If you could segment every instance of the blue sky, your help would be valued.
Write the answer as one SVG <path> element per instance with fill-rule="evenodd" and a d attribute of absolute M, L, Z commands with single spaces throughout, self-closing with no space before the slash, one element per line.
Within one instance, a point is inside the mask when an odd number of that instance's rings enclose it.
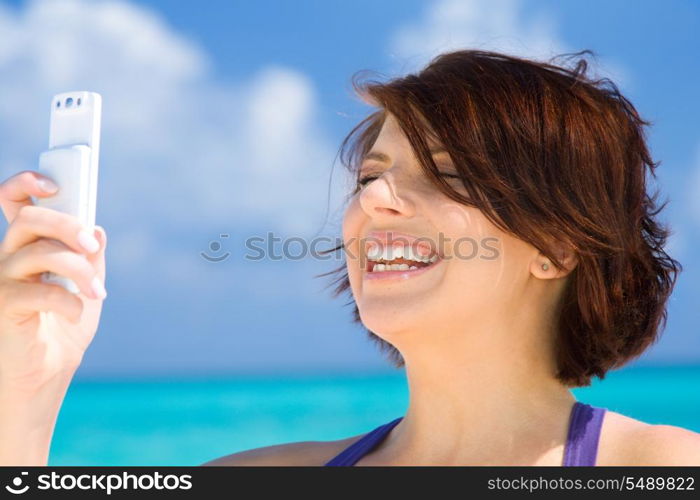
<path fill-rule="evenodd" d="M 36 159 L 48 139 L 48 102 L 54 93 L 78 88 L 103 94 L 104 108 L 97 221 L 109 232 L 107 293 L 100 330 L 85 357 L 79 376 L 321 370 L 383 370 L 388 364 L 351 321 L 345 297 L 333 300 L 323 287 L 328 281 L 311 277 L 340 265 L 340 261 L 249 262 L 243 259 L 245 238 L 254 235 L 339 236 L 342 196 L 347 186 L 340 163 L 332 164 L 342 137 L 370 110 L 351 94 L 350 77 L 355 71 L 368 68 L 392 77 L 415 69 L 442 50 L 464 47 L 493 48 L 541 59 L 559 52 L 590 49 L 598 53 L 599 73 L 613 77 L 643 116 L 655 123 L 648 134 L 655 159 L 660 160 L 659 185 L 670 200 L 665 216 L 675 232 L 667 250 L 685 266 L 670 304 L 668 329 L 640 363 L 700 362 L 699 312 L 700 138 L 696 119 L 700 115 L 698 50 L 700 46 L 700 3 L 688 1 L 557 2 L 553 1 L 273 1 L 142 2 L 55 0 L 0 3 L 0 174 L 5 178 L 20 170 L 36 168 Z M 232 256 L 216 265 L 199 256 L 216 240 Z"/>

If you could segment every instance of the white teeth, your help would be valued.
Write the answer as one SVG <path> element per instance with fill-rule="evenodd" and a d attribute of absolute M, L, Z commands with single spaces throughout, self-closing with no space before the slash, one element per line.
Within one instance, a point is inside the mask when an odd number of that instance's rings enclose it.
<path fill-rule="evenodd" d="M 417 254 L 411 246 L 399 246 L 383 248 L 380 244 L 372 243 L 367 250 L 367 258 L 371 261 L 377 261 L 381 260 L 388 261 L 401 258 L 424 263 L 434 263 L 437 259 L 437 254 L 430 258 L 423 256 Z"/>
<path fill-rule="evenodd" d="M 375 264 L 372 269 L 372 272 L 393 271 L 400 271 L 413 270 L 420 269 L 416 266 L 410 266 L 407 264 Z"/>
<path fill-rule="evenodd" d="M 381 259 L 383 253 L 382 250 L 381 246 L 377 244 L 372 244 L 368 250 L 368 258 L 371 260 L 377 260 Z"/>
<path fill-rule="evenodd" d="M 425 256 L 419 255 L 410 247 L 406 247 L 409 251 L 409 256 L 410 260 L 421 261 L 419 262 L 428 263 L 433 262 L 438 259 L 436 254 L 432 259 Z"/>
<path fill-rule="evenodd" d="M 411 247 L 406 247 L 406 258 L 410 260 L 419 261 L 421 261 L 421 257 L 417 255 Z"/>

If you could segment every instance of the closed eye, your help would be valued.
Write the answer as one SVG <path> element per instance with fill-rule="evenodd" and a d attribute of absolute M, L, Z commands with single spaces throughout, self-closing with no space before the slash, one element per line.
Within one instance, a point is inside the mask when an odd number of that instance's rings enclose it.
<path fill-rule="evenodd" d="M 373 180 L 374 180 L 379 176 L 368 175 L 370 176 L 365 176 L 361 178 L 358 180 L 358 184 L 363 186 L 372 181 Z"/>
<path fill-rule="evenodd" d="M 380 176 L 372 175 L 368 175 L 359 179 L 358 182 L 359 185 L 364 186 L 370 182 L 378 178 Z M 451 178 L 456 178 L 461 179 L 461 176 L 457 174 L 443 173 L 441 173 L 441 176 Z"/>

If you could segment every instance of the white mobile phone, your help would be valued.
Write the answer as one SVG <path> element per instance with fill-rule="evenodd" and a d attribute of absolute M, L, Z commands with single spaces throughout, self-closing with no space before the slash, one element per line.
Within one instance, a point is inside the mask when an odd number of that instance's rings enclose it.
<path fill-rule="evenodd" d="M 38 171 L 53 180 L 59 188 L 58 192 L 52 196 L 40 198 L 32 197 L 35 205 L 49 208 L 76 216 L 82 224 L 90 229 L 94 228 L 95 223 L 99 156 L 102 98 L 98 93 L 85 91 L 74 91 L 55 94 L 51 102 L 49 137 L 49 148 L 40 154 Z M 58 284 L 75 294 L 79 293 L 79 289 L 73 281 L 50 272 L 44 272 L 41 277 L 41 282 Z"/>

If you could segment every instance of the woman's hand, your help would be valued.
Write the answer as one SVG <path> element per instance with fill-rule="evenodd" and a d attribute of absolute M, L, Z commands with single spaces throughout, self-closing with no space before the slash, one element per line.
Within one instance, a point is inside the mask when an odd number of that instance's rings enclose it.
<path fill-rule="evenodd" d="M 98 225 L 93 232 L 80 233 L 83 228 L 77 217 L 33 204 L 29 196 L 46 197 L 55 194 L 41 189 L 41 181 L 46 178 L 33 171 L 25 171 L 11 177 L 0 184 L 0 205 L 9 224 L 5 237 L 0 243 L 0 392 L 29 395 L 38 394 L 43 387 L 54 387 L 56 381 L 69 379 L 78 366 L 97 329 L 104 297 L 96 294 L 105 280 L 105 256 L 106 234 Z M 39 276 L 47 270 L 73 280 L 81 292 L 75 295 L 59 285 L 42 283 Z M 98 241 L 90 248 L 90 236 L 94 236 Z"/>

